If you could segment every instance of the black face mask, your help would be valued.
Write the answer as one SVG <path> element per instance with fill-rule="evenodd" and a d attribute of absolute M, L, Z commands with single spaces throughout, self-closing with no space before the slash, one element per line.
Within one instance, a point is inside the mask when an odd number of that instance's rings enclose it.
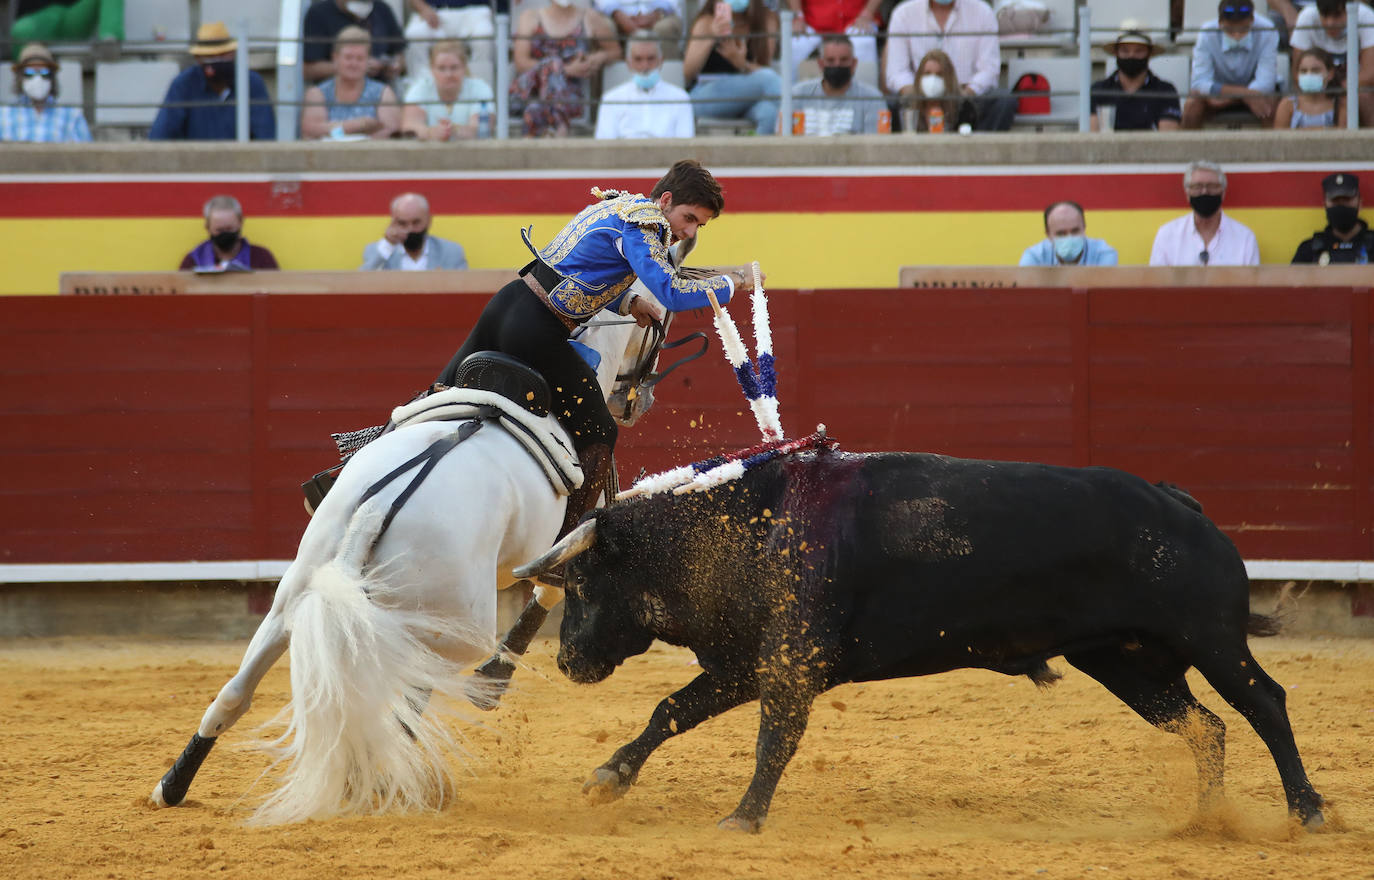
<path fill-rule="evenodd" d="M 1341 233 L 1345 233 L 1354 228 L 1359 221 L 1358 215 L 1359 208 L 1352 205 L 1333 205 L 1326 207 L 1325 211 L 1328 222 L 1333 230 Z"/>
<path fill-rule="evenodd" d="M 403 243 L 406 250 L 412 252 L 421 250 L 424 244 L 427 233 L 427 230 L 407 233 Z"/>
<path fill-rule="evenodd" d="M 211 235 L 211 240 L 214 246 L 222 252 L 228 253 L 233 249 L 236 243 L 240 240 L 241 230 L 234 230 L 232 231 L 225 231 Z"/>
<path fill-rule="evenodd" d="M 1118 68 L 1124 76 L 1133 78 L 1138 76 L 1145 72 L 1148 66 L 1148 58 L 1118 58 Z"/>
<path fill-rule="evenodd" d="M 853 75 L 853 68 L 845 66 L 822 67 L 822 74 L 825 82 L 833 88 L 845 88 L 850 82 Z"/>
<path fill-rule="evenodd" d="M 1221 208 L 1222 196 L 1205 194 L 1190 197 L 1189 202 L 1191 207 L 1198 216 L 1208 218 L 1214 215 Z"/>
<path fill-rule="evenodd" d="M 202 65 L 203 71 L 208 79 L 223 84 L 232 84 L 235 74 L 235 61 L 218 61 Z"/>

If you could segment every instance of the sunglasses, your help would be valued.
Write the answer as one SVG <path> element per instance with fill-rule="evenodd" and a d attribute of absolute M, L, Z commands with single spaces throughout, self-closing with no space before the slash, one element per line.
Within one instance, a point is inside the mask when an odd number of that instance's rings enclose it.
<path fill-rule="evenodd" d="M 1254 13 L 1254 6 L 1242 5 L 1240 6 L 1226 6 L 1221 8 L 1221 17 L 1228 19 L 1243 19 L 1252 17 Z"/>
<path fill-rule="evenodd" d="M 53 78 L 54 72 L 48 68 L 32 67 L 27 67 L 22 69 L 22 75 L 27 78 L 30 77 L 39 77 L 47 79 Z"/>

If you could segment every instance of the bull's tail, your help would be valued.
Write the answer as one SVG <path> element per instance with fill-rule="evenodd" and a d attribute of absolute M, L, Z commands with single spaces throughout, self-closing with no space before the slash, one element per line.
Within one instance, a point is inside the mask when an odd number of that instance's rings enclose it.
<path fill-rule="evenodd" d="M 400 585 L 388 584 L 373 565 L 365 575 L 363 566 L 381 529 L 382 514 L 366 505 L 354 514 L 334 559 L 315 570 L 297 602 L 289 609 L 291 700 L 275 721 L 286 730 L 264 747 L 276 757 L 272 767 L 284 766 L 279 784 L 249 820 L 255 824 L 279 824 L 344 814 L 437 808 L 454 786 L 448 758 L 457 743 L 442 714 L 452 714 L 459 701 L 468 699 L 471 679 L 421 641 L 419 634 L 471 641 L 472 633 L 457 634 L 452 624 L 400 607 Z"/>
<path fill-rule="evenodd" d="M 1252 636 L 1265 637 L 1278 635 L 1283 627 L 1283 622 L 1278 615 L 1264 615 L 1251 612 L 1249 615 L 1247 625 L 1247 633 Z"/>
<path fill-rule="evenodd" d="M 1200 502 L 1180 487 L 1171 483 L 1161 481 L 1154 484 L 1160 490 L 1185 506 L 1199 513 L 1203 513 L 1203 508 Z"/>

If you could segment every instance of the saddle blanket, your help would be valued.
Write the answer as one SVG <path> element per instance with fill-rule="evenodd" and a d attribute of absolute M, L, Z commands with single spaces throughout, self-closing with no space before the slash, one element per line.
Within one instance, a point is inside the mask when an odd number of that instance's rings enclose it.
<path fill-rule="evenodd" d="M 469 388 L 449 388 L 396 408 L 392 411 L 392 419 L 398 427 L 430 421 L 461 421 L 486 416 L 494 409 L 498 414 L 497 421 L 509 434 L 519 441 L 541 466 L 557 494 L 565 496 L 583 484 L 584 476 L 575 452 L 568 443 L 566 434 L 553 416 L 537 417 L 510 400 L 494 392 Z"/>

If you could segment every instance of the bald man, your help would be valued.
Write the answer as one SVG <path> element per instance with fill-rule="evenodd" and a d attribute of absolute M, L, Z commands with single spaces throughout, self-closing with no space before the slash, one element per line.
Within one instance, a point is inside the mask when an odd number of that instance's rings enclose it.
<path fill-rule="evenodd" d="M 469 268 L 462 245 L 429 235 L 431 217 L 429 204 L 423 196 L 416 193 L 404 193 L 394 198 L 390 207 L 391 221 L 382 238 L 364 248 L 362 270 L 400 270 L 407 271 Z"/>

